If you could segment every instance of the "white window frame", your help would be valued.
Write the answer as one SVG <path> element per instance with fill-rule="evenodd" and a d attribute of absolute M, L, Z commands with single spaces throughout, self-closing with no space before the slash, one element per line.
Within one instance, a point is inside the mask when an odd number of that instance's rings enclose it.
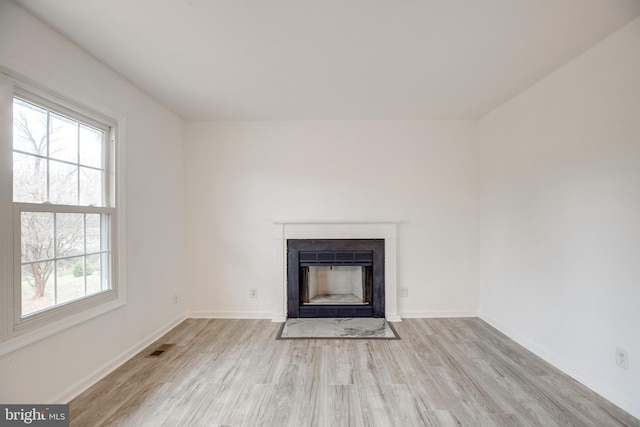
<path fill-rule="evenodd" d="M 77 102 L 45 89 L 28 79 L 0 67 L 0 218 L 0 297 L 0 312 L 7 314 L 0 316 L 0 356 L 115 309 L 126 304 L 126 292 L 124 278 L 124 249 L 120 243 L 125 241 L 124 226 L 125 198 L 123 185 L 124 179 L 124 118 L 114 119 L 117 115 L 98 108 L 87 106 L 92 104 Z M 13 202 L 13 103 L 14 97 L 33 102 L 87 124 L 107 130 L 105 142 L 105 207 L 55 205 Z M 110 289 L 41 311 L 25 317 L 21 317 L 21 278 L 22 274 L 20 241 L 21 235 L 20 213 L 25 211 L 94 213 L 106 214 L 109 219 L 108 231 L 110 258 L 109 267 Z"/>

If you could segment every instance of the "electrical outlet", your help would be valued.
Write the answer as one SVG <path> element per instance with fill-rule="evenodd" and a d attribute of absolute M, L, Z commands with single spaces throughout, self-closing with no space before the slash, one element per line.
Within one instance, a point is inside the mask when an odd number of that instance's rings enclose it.
<path fill-rule="evenodd" d="M 405 298 L 408 297 L 408 288 L 406 287 L 402 287 L 400 290 L 400 296 Z"/>
<path fill-rule="evenodd" d="M 257 298 L 257 289 L 255 288 L 251 288 L 250 291 L 250 298 Z"/>
<path fill-rule="evenodd" d="M 177 304 L 178 302 L 178 295 L 176 292 L 174 295 L 173 304 Z"/>
<path fill-rule="evenodd" d="M 616 365 L 624 369 L 629 369 L 629 356 L 627 351 L 623 349 L 619 348 L 616 348 Z"/>

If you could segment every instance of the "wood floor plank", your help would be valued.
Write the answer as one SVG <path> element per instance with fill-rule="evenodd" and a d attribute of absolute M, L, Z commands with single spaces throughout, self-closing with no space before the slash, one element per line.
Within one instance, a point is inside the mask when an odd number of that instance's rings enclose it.
<path fill-rule="evenodd" d="M 461 319 L 407 319 L 395 326 L 402 340 L 275 340 L 280 324 L 264 320 L 188 319 L 72 401 L 70 405 L 72 426 L 207 426 L 292 426 L 343 426 L 347 427 L 394 426 L 503 426 L 507 427 L 568 426 L 640 426 L 640 421 L 628 414 L 543 361 L 477 318 Z M 160 358 L 145 357 L 161 344 L 174 344 Z"/>

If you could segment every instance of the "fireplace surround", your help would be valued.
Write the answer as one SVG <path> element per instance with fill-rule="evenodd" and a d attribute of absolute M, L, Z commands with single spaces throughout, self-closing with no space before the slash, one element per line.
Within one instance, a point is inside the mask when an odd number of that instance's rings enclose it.
<path fill-rule="evenodd" d="M 396 253 L 397 241 L 397 226 L 400 221 L 369 221 L 365 222 L 353 221 L 309 221 L 273 220 L 273 278 L 275 298 L 279 300 L 278 309 L 270 316 L 274 322 L 283 322 L 288 318 L 287 299 L 287 271 L 288 267 L 287 254 L 287 240 L 292 239 L 383 239 L 385 251 L 384 262 L 384 289 L 385 311 L 384 316 L 387 321 L 398 322 L 402 320 L 398 314 Z"/>
<path fill-rule="evenodd" d="M 287 244 L 287 312 L 288 318 L 307 317 L 385 317 L 384 239 L 288 239 Z"/>

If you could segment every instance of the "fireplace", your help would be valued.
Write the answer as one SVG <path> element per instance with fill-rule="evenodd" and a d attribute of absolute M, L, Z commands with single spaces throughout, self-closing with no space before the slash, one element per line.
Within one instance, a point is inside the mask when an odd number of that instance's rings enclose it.
<path fill-rule="evenodd" d="M 385 317 L 385 244 L 384 239 L 287 239 L 287 317 Z"/>

